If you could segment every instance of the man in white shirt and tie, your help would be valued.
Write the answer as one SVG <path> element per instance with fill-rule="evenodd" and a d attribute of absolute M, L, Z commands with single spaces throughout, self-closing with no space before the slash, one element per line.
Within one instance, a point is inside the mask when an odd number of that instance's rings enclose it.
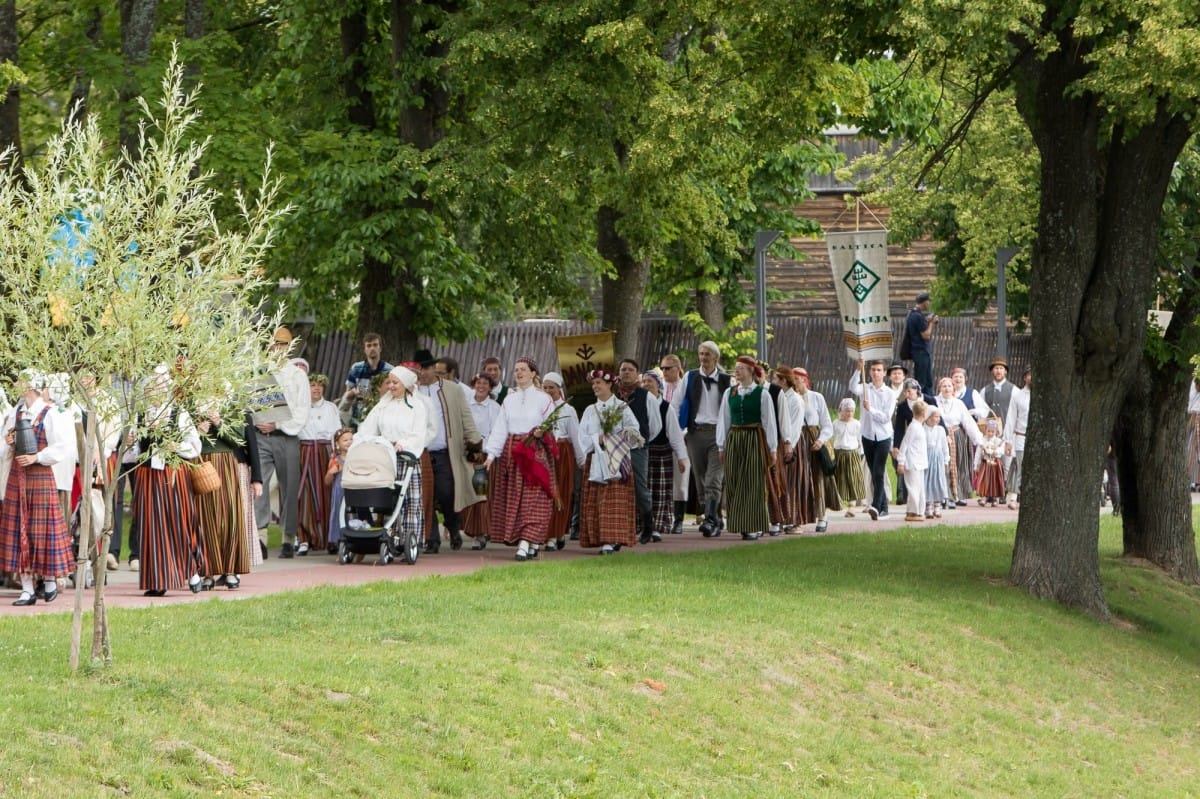
<path fill-rule="evenodd" d="M 682 386 L 675 390 L 671 402 L 672 411 L 678 413 L 680 426 L 686 430 L 686 443 L 690 461 L 698 479 L 702 493 L 700 498 L 705 517 L 699 530 L 706 537 L 719 536 L 722 528 L 720 511 L 724 477 L 723 466 L 717 444 L 716 428 L 720 413 L 720 400 L 730 383 L 730 376 L 719 368 L 719 346 L 711 340 L 699 344 L 698 353 L 700 368 L 686 372 Z"/>

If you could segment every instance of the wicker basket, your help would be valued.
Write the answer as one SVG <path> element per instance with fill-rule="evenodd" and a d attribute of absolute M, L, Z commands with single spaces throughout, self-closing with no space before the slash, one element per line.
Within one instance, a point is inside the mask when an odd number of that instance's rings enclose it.
<path fill-rule="evenodd" d="M 205 495 L 219 490 L 222 484 L 220 476 L 214 464 L 209 461 L 199 461 L 191 464 L 191 478 L 193 493 L 199 495 Z"/>

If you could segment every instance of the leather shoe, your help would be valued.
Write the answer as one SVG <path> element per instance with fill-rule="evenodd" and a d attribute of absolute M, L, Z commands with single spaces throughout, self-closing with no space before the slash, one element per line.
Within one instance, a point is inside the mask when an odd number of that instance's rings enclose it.
<path fill-rule="evenodd" d="M 476 551 L 480 551 L 485 549 L 488 543 L 488 538 L 485 536 L 480 536 L 476 538 L 474 545 L 473 543 L 471 549 Z"/>
<path fill-rule="evenodd" d="M 827 521 L 822 520 L 817 523 L 815 527 L 815 532 L 819 533 L 827 531 Z"/>
<path fill-rule="evenodd" d="M 456 551 L 461 550 L 463 545 L 463 539 L 461 534 L 456 532 L 451 532 L 450 536 L 451 550 Z"/>
<path fill-rule="evenodd" d="M 742 533 L 742 540 L 750 541 L 758 539 L 762 533 L 756 532 L 754 533 Z"/>
<path fill-rule="evenodd" d="M 21 596 L 11 604 L 15 606 L 30 606 L 35 605 L 37 601 L 37 597 L 27 592 L 22 592 Z"/>
<path fill-rule="evenodd" d="M 434 555 L 438 554 L 440 547 L 440 541 L 427 541 L 424 546 L 423 554 L 430 555 Z"/>
<path fill-rule="evenodd" d="M 147 597 L 163 597 L 167 593 L 165 589 L 151 589 L 143 592 L 143 595 Z"/>
<path fill-rule="evenodd" d="M 54 587 L 52 589 L 44 591 L 43 601 L 46 603 L 51 603 L 57 598 L 59 591 L 58 593 L 57 583 L 53 583 Z"/>
<path fill-rule="evenodd" d="M 295 555 L 294 545 L 288 542 L 284 542 L 282 545 L 279 557 L 282 559 L 293 559 Z"/>

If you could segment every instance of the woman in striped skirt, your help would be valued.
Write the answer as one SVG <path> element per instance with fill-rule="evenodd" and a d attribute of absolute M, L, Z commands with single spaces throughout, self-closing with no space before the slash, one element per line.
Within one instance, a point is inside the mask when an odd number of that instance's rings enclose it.
<path fill-rule="evenodd" d="M 5 419 L 0 458 L 14 458 L 6 484 L 0 519 L 0 572 L 16 573 L 23 591 L 13 605 L 27 606 L 36 604 L 34 577 L 41 577 L 46 582 L 42 600 L 52 602 L 57 596 L 57 578 L 69 575 L 74 567 L 71 549 L 71 536 L 64 518 L 51 465 L 70 456 L 75 434 L 61 427 L 70 419 L 52 411 L 35 388 L 40 377 L 31 373 L 23 373 L 19 385 L 23 390 L 21 400 Z M 36 443 L 35 451 L 18 454 L 15 427 L 20 418 L 31 424 Z"/>
<path fill-rule="evenodd" d="M 563 549 L 566 544 L 578 471 L 577 454 L 582 448 L 579 419 L 575 408 L 566 402 L 563 393 L 563 378 L 557 372 L 549 372 L 542 379 L 542 388 L 553 401 L 555 408 L 562 408 L 553 430 L 557 448 L 557 453 L 554 460 L 557 497 L 558 501 L 552 513 L 546 550 Z"/>
<path fill-rule="evenodd" d="M 642 374 L 642 385 L 658 401 L 656 409 L 654 401 L 650 401 L 650 413 L 658 413 L 661 420 L 661 430 L 647 445 L 649 459 L 648 470 L 648 480 L 652 501 L 653 526 L 646 536 L 650 541 L 661 542 L 662 536 L 671 533 L 675 518 L 673 504 L 675 472 L 685 473 L 689 464 L 689 458 L 677 414 L 670 412 L 669 404 L 663 400 L 665 384 L 660 371 L 652 369 Z"/>
<path fill-rule="evenodd" d="M 485 448 L 489 476 L 490 540 L 516 547 L 515 560 L 522 561 L 537 557 L 538 550 L 546 543 L 555 502 L 555 481 L 552 449 L 555 445 L 553 434 L 542 426 L 554 411 L 554 404 L 548 395 L 533 384 L 538 370 L 532 358 L 524 357 L 517 360 L 512 371 L 517 385 L 507 393 Z"/>
<path fill-rule="evenodd" d="M 599 548 L 601 555 L 610 554 L 637 542 L 636 509 L 631 450 L 643 443 L 638 422 L 629 406 L 613 393 L 614 374 L 603 370 L 594 370 L 588 374 L 597 402 L 585 409 L 580 425 L 582 445 L 583 470 L 586 477 L 582 493 L 579 543 L 582 548 Z"/>
<path fill-rule="evenodd" d="M 956 500 L 967 500 L 972 494 L 973 445 L 977 446 L 982 439 L 978 425 L 963 401 L 956 396 L 953 381 L 948 376 L 937 381 L 938 393 L 935 400 L 948 434 L 949 462 L 948 474 L 949 484 L 948 507 L 953 506 Z"/>
<path fill-rule="evenodd" d="M 734 370 L 734 384 L 727 389 L 722 399 L 717 427 L 717 446 L 723 457 L 725 476 L 725 498 L 728 530 L 741 533 L 744 540 L 756 540 L 770 525 L 767 491 L 768 470 L 775 455 L 778 438 L 774 412 L 769 392 L 755 381 L 762 376 L 761 368 L 751 357 L 738 357 Z"/>
<path fill-rule="evenodd" d="M 189 460 L 199 457 L 201 449 L 200 436 L 191 416 L 171 399 L 170 380 L 166 372 L 157 372 L 149 389 L 148 408 L 137 424 L 141 435 L 137 443 L 140 460 L 134 472 L 135 489 L 135 513 L 140 530 L 142 560 L 138 583 L 146 596 L 161 597 L 169 590 L 177 590 L 186 586 L 195 593 L 201 590 L 203 574 L 208 573 L 204 548 L 191 487 L 190 465 L 181 461 L 169 462 L 166 454 L 172 450 L 180 459 Z"/>
<path fill-rule="evenodd" d="M 475 394 L 468 403 L 475 425 L 483 441 L 486 442 L 500 412 L 500 406 L 490 395 L 496 384 L 495 378 L 486 373 L 478 373 L 472 379 L 471 384 Z M 460 520 L 463 533 L 475 539 L 472 550 L 486 549 L 490 520 L 489 502 L 485 499 L 470 505 L 463 509 Z M 476 466 L 476 474 L 473 479 L 477 481 L 479 471 L 483 466 Z M 483 490 L 488 490 L 485 478 Z"/>
<path fill-rule="evenodd" d="M 205 546 L 207 572 L 201 587 L 206 590 L 222 584 L 231 590 L 239 587 L 241 576 L 250 572 L 254 554 L 259 554 L 252 514 L 253 501 L 262 492 L 262 480 L 251 416 L 248 412 L 240 418 L 224 419 L 218 412 L 211 412 L 196 425 L 201 437 L 201 460 L 212 463 L 220 476 L 221 484 L 217 490 L 195 497 L 196 510 Z"/>
<path fill-rule="evenodd" d="M 811 480 L 809 472 L 809 463 L 804 444 L 804 409 L 803 402 L 796 390 L 798 380 L 791 367 L 784 365 L 774 369 L 772 380 L 781 390 L 778 397 L 779 443 L 782 482 L 781 503 L 783 532 L 787 533 L 798 532 L 798 528 L 805 523 L 804 511 L 807 504 L 800 500 L 811 491 Z"/>
<path fill-rule="evenodd" d="M 333 436 L 342 424 L 336 405 L 323 397 L 328 378 L 324 375 L 315 373 L 309 375 L 311 407 L 307 421 L 298 434 L 300 446 L 300 478 L 298 502 L 298 547 L 295 555 L 306 556 L 310 550 L 337 551 L 328 547 L 329 539 L 327 526 L 330 515 L 330 492 L 324 481 L 331 454 Z"/>

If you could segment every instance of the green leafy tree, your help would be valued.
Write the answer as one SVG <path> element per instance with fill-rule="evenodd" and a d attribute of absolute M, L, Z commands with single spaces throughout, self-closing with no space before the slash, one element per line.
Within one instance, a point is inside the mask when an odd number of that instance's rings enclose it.
<path fill-rule="evenodd" d="M 747 232 L 764 222 L 796 230 L 769 208 L 773 200 L 797 197 L 803 186 L 790 167 L 801 161 L 814 161 L 819 148 L 801 149 L 802 141 L 819 139 L 822 127 L 837 118 L 837 104 L 852 112 L 864 106 L 867 82 L 837 57 L 849 49 L 839 34 L 834 37 L 814 7 L 761 3 L 738 5 L 604 2 L 599 4 L 509 2 L 480 4 L 462 18 L 449 61 L 469 84 L 463 123 L 481 161 L 497 164 L 537 196 L 558 196 L 546 205 L 574 219 L 553 242 L 563 247 L 557 263 L 583 262 L 601 275 L 604 327 L 615 330 L 617 352 L 635 351 L 637 324 L 647 298 L 682 309 L 689 293 L 735 296 L 747 261 Z M 766 184 L 787 170 L 786 183 Z"/>
<path fill-rule="evenodd" d="M 1146 313 L 1155 284 L 1158 223 L 1175 160 L 1194 129 L 1200 86 L 1200 64 L 1194 58 L 1197 11 L 1188 3 L 1103 5 L 1063 2 L 945 5 L 868 3 L 867 13 L 889 21 L 896 48 L 934 70 L 948 63 L 960 64 L 971 91 L 962 116 L 950 129 L 947 147 L 961 141 L 988 99 L 1009 88 L 1038 153 L 1038 214 L 1030 261 L 1030 321 L 1034 331 L 1032 365 L 1035 383 L 1022 489 L 1025 510 L 1018 523 L 1011 579 L 1032 593 L 1106 618 L 1109 614 L 1099 577 L 1096 484 L 1115 419 L 1143 365 Z"/>
<path fill-rule="evenodd" d="M 0 370 L 12 373 L 27 367 L 69 375 L 72 397 L 90 417 L 83 447 L 82 473 L 89 476 L 104 456 L 97 419 L 127 429 L 135 440 L 156 420 L 147 416 L 148 395 L 137 387 L 162 365 L 172 371 L 176 398 L 187 408 L 222 400 L 236 407 L 248 405 L 257 376 L 272 365 L 266 353 L 275 322 L 248 300 L 263 281 L 261 268 L 277 222 L 286 209 L 274 207 L 278 185 L 267 170 L 260 182 L 264 190 L 252 200 L 233 194 L 242 222 L 237 228 L 218 225 L 212 210 L 219 196 L 210 174 L 199 172 L 205 144 L 190 141 L 196 118 L 193 97 L 182 92 L 182 68 L 172 63 L 164 79 L 158 115 L 143 101 L 137 160 L 112 147 L 95 118 L 67 127 L 46 144 L 44 156 L 20 176 L 13 170 L 0 171 L 0 256 L 5 264 L 5 279 L 0 291 L 0 317 L 6 321 L 6 335 L 0 338 Z M 97 580 L 94 597 L 92 661 L 109 661 L 111 651 L 102 580 Z M 77 574 L 83 574 L 85 558 L 106 552 L 112 512 L 106 511 L 104 542 L 90 542 L 91 504 L 84 501 Z M 78 666 L 84 580 L 76 588 L 71 665 Z M 115 483 L 104 486 L 105 507 L 111 510 Z M 130 438 L 119 437 L 118 457 L 128 449 Z"/>

